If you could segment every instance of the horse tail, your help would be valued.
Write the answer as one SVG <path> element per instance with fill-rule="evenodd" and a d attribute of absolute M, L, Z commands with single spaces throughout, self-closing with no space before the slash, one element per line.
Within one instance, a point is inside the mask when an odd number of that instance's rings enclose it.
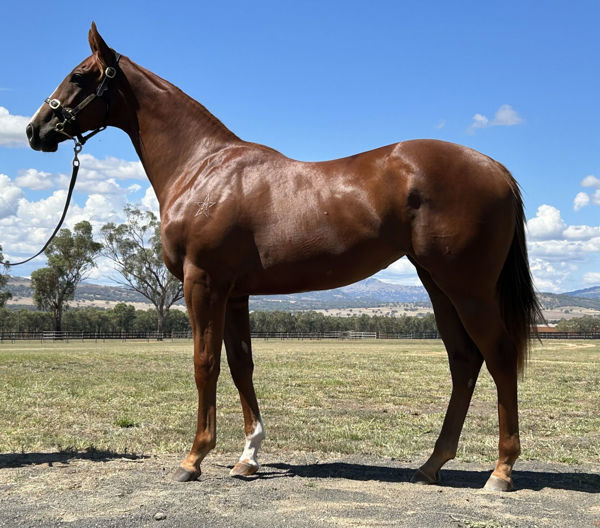
<path fill-rule="evenodd" d="M 515 230 L 512 242 L 505 262 L 497 283 L 497 290 L 502 316 L 506 327 L 513 340 L 517 350 L 517 364 L 518 372 L 522 375 L 527 362 L 532 339 L 538 338 L 537 323 L 544 321 L 541 306 L 534 289 L 529 264 L 525 237 L 523 201 L 518 184 L 507 170 L 514 197 L 515 215 Z"/>

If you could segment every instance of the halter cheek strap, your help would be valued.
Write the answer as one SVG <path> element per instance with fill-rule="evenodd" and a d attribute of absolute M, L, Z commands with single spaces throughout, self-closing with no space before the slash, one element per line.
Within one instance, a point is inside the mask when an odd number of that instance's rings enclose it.
<path fill-rule="evenodd" d="M 61 227 L 66 216 L 74 188 L 80 165 L 78 155 L 86 141 L 96 134 L 105 129 L 108 116 L 109 106 L 108 100 L 106 100 L 107 107 L 104 124 L 85 136 L 77 131 L 75 137 L 64 131 L 65 124 L 70 124 L 73 130 L 77 130 L 76 120 L 79 113 L 92 101 L 98 97 L 103 97 L 107 91 L 109 81 L 116 76 L 120 54 L 115 53 L 115 59 L 114 66 L 110 66 L 105 69 L 103 78 L 101 82 L 94 93 L 89 95 L 73 109 L 64 108 L 59 100 L 47 98 L 45 101 L 57 116 L 62 120 L 55 126 L 55 130 L 74 140 L 75 144 L 74 149 L 74 157 L 72 163 L 72 174 L 65 205 L 63 212 L 58 224 L 50 237 L 43 247 L 34 255 L 25 260 L 13 263 L 5 262 L 5 266 L 14 266 L 26 263 L 38 256 L 48 247 Z"/>
<path fill-rule="evenodd" d="M 70 109 L 62 105 L 61 100 L 46 98 L 45 101 L 60 120 L 55 126 L 55 130 L 71 139 L 77 138 L 79 144 L 84 145 L 87 140 L 106 128 L 106 122 L 108 117 L 109 107 L 108 99 L 106 102 L 106 111 L 104 124 L 91 132 L 85 136 L 79 132 L 76 121 L 78 114 L 94 100 L 99 97 L 103 97 L 108 90 L 110 80 L 116 76 L 120 54 L 115 53 L 115 61 L 113 66 L 109 66 L 105 69 L 103 77 L 95 92 L 89 95 L 74 108 Z M 75 133 L 71 135 L 64 130 L 67 123 Z"/>

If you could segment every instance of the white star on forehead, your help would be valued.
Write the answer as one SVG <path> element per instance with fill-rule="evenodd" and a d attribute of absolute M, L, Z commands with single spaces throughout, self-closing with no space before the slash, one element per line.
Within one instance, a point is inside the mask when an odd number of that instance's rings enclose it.
<path fill-rule="evenodd" d="M 209 210 L 212 206 L 216 205 L 216 202 L 212 202 L 210 199 L 210 194 L 207 194 L 205 199 L 201 202 L 193 202 L 199 206 L 199 210 L 195 213 L 195 217 L 196 217 L 202 214 L 206 217 L 209 217 Z"/>

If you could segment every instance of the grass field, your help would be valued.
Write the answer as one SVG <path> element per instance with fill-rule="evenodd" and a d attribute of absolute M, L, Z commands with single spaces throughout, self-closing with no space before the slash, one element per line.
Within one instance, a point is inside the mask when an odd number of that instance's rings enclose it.
<path fill-rule="evenodd" d="M 192 346 L 190 341 L 158 342 L 0 343 L 0 452 L 7 453 L 94 449 L 126 453 L 185 453 L 190 446 L 195 426 L 196 395 L 192 367 Z M 441 426 L 450 391 L 449 369 L 441 341 L 254 341 L 256 387 L 267 432 L 264 452 L 305 451 L 328 453 L 362 453 L 411 460 L 428 456 Z M 600 341 L 548 341 L 536 347 L 520 390 L 522 458 L 579 464 L 597 463 L 600 458 L 600 418 L 598 398 L 600 391 Z M 457 458 L 461 460 L 490 461 L 496 458 L 497 432 L 496 392 L 488 372 L 483 368 L 465 426 Z M 218 452 L 241 452 L 244 442 L 241 408 L 227 368 L 223 363 L 218 390 Z"/>

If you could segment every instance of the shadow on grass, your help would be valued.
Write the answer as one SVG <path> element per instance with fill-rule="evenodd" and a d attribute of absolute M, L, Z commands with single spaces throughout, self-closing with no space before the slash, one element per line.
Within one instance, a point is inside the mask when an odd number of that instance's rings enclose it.
<path fill-rule="evenodd" d="M 125 453 L 119 453 L 107 450 L 98 450 L 93 448 L 89 448 L 84 451 L 66 450 L 62 450 L 57 452 L 37 453 L 0 453 L 0 469 L 5 468 L 16 468 L 33 465 L 47 464 L 51 466 L 55 463 L 67 464 L 72 460 L 86 460 L 104 462 L 117 459 L 128 459 L 132 460 L 148 458 L 148 456 Z"/>
<path fill-rule="evenodd" d="M 297 465 L 278 463 L 265 464 L 255 478 L 263 479 L 287 477 L 322 478 L 336 478 L 363 481 L 400 482 L 410 482 L 415 470 L 414 468 L 401 468 L 338 462 L 330 463 Z M 547 488 L 596 493 L 600 493 L 600 475 L 592 473 L 574 472 L 562 472 L 515 470 L 513 477 L 516 489 L 527 489 L 538 491 Z M 456 488 L 483 488 L 490 474 L 490 471 L 448 469 L 441 472 L 442 486 Z"/>

